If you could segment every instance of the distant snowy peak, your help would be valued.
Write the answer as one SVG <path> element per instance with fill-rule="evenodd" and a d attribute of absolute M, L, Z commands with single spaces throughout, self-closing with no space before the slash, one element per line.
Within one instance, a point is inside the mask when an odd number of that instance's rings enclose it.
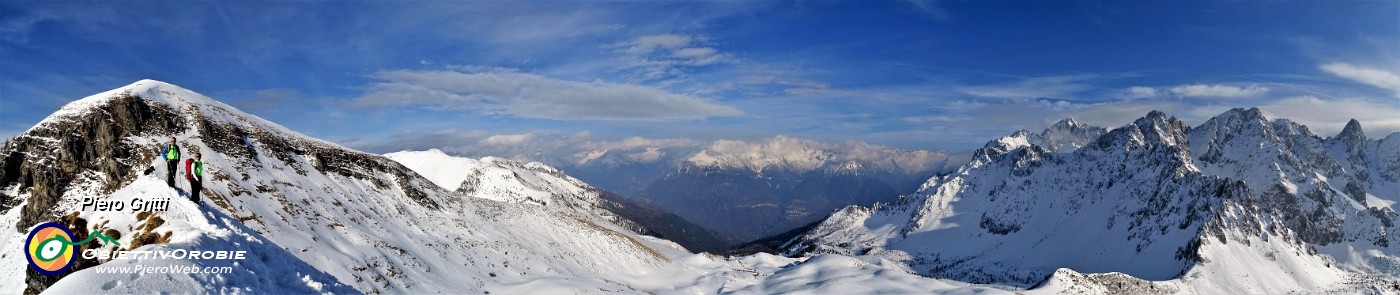
<path fill-rule="evenodd" d="M 1048 150 L 1054 152 L 1070 152 L 1082 147 L 1099 136 L 1106 133 L 1106 128 L 1084 124 L 1076 121 L 1072 118 L 1067 118 L 1054 124 L 1039 134 L 1039 139 L 1037 144 L 1043 146 Z"/>
<path fill-rule="evenodd" d="M 1019 130 L 1007 136 L 988 142 L 984 147 L 1000 152 L 1004 152 L 1023 147 L 1034 145 L 1051 152 L 1072 152 L 1086 145 L 1107 132 L 1105 128 L 1083 124 L 1071 118 L 1067 118 L 1055 123 L 1039 133 L 1035 133 L 1025 130 Z"/>
<path fill-rule="evenodd" d="M 383 155 L 406 166 L 443 188 L 480 198 L 515 203 L 534 203 L 544 205 L 557 201 L 576 202 L 576 205 L 592 207 L 597 205 L 598 196 L 593 187 L 577 179 L 568 176 L 559 170 L 539 162 L 526 163 L 494 157 L 486 157 L 479 159 L 451 156 L 437 149 L 433 149 L 426 151 L 402 151 Z"/>

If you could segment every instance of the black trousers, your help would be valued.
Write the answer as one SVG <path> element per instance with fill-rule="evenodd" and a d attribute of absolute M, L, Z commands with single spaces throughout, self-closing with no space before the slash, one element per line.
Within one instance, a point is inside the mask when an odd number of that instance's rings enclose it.
<path fill-rule="evenodd" d="M 173 188 L 175 187 L 174 183 L 178 164 L 178 160 L 167 160 L 167 185 Z"/>
<path fill-rule="evenodd" d="M 196 179 L 190 179 L 189 181 L 191 189 L 190 194 L 191 200 L 196 203 L 200 203 L 200 198 L 199 196 L 202 189 L 202 184 L 200 180 Z"/>

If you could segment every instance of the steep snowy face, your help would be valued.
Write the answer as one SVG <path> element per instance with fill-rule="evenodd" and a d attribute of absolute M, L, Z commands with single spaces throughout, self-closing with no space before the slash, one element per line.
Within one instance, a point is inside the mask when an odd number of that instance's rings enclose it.
<path fill-rule="evenodd" d="M 351 150 L 301 135 L 188 90 L 158 81 L 147 80 L 73 102 L 0 149 L 4 157 L 0 177 L 0 210 L 15 227 L 0 246 L 17 249 L 29 228 L 42 221 L 61 220 L 79 232 L 116 232 L 123 247 L 146 249 L 207 249 L 270 251 L 228 275 L 187 274 L 124 285 L 126 275 L 99 273 L 90 268 L 99 263 L 125 263 L 94 260 L 72 274 L 89 281 L 109 280 L 116 288 L 98 292 L 150 292 L 154 290 L 224 292 L 235 289 L 256 292 L 344 292 L 391 293 L 474 292 L 505 290 L 559 277 L 574 278 L 579 285 L 602 290 L 628 290 L 626 286 L 600 277 L 649 269 L 682 252 L 674 244 L 637 235 L 588 210 L 567 209 L 590 201 L 568 177 L 542 177 L 562 173 L 542 165 L 481 161 L 481 166 L 494 165 L 482 178 L 517 177 L 508 181 L 484 181 L 470 193 L 462 192 L 470 186 L 462 180 L 455 191 L 446 190 L 391 159 Z M 205 164 L 203 206 L 187 201 L 188 187 L 181 179 L 179 189 L 164 187 L 165 163 L 155 154 L 174 136 L 186 159 L 198 150 Z M 86 197 L 115 201 L 166 196 L 175 203 L 170 210 L 139 214 L 128 211 L 93 211 L 78 204 Z M 2 285 L 42 290 L 59 279 L 30 273 L 27 280 L 25 264 L 4 264 Z M 165 260 L 145 263 L 200 264 L 196 261 Z M 257 277 L 295 278 L 286 283 Z M 86 247 L 110 247 L 94 241 Z"/>
<path fill-rule="evenodd" d="M 838 211 L 796 242 L 792 252 L 868 254 L 901 261 L 923 274 L 966 281 L 1031 286 L 1065 268 L 1087 273 L 1116 272 L 1151 280 L 1174 280 L 1212 290 L 1248 290 L 1267 293 L 1299 289 L 1319 290 L 1394 276 L 1397 253 L 1387 242 L 1395 234 L 1392 190 L 1378 195 L 1372 191 L 1392 189 L 1394 185 L 1380 181 L 1358 186 L 1367 191 L 1365 203 L 1345 196 L 1347 180 L 1368 172 L 1345 168 L 1323 146 L 1363 142 L 1360 154 L 1382 154 L 1380 143 L 1345 133 L 1325 142 L 1301 126 L 1286 120 L 1268 120 L 1256 109 L 1235 109 L 1188 130 L 1184 123 L 1155 111 L 1129 125 L 1111 130 L 1070 153 L 1055 153 L 1031 141 L 1029 131 L 996 140 L 976 152 L 972 162 L 950 175 L 930 179 L 919 192 L 873 208 L 851 207 Z M 1356 167 L 1394 168 L 1372 160 Z M 1250 280 L 1237 278 L 1245 272 L 1254 275 Z M 1346 148 L 1336 148 L 1335 154 L 1346 154 Z"/>

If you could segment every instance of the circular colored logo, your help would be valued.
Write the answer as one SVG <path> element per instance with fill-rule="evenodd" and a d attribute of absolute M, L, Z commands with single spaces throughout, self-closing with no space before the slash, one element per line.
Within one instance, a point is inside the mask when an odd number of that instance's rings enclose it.
<path fill-rule="evenodd" d="M 66 226 L 52 222 L 47 222 L 38 225 L 30 232 L 25 245 L 26 254 L 30 266 L 40 273 L 51 276 L 56 276 L 68 270 L 74 263 L 74 257 L 76 250 L 73 244 L 74 235 Z"/>

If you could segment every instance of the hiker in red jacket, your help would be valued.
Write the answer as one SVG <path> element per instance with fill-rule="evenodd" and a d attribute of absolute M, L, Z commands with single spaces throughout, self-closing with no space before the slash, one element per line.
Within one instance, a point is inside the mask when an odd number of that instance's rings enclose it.
<path fill-rule="evenodd" d="M 186 160 L 185 176 L 190 185 L 190 197 L 193 202 L 198 203 L 200 202 L 199 195 L 202 188 L 202 175 L 203 169 L 200 152 L 196 150 L 193 158 Z"/>

